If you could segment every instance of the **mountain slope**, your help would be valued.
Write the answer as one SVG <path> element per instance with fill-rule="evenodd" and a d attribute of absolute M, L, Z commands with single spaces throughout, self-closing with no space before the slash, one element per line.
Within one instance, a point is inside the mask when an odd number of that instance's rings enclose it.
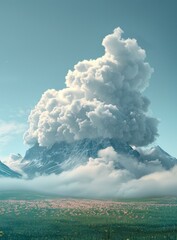
<path fill-rule="evenodd" d="M 33 176 L 35 173 L 46 174 L 56 173 L 57 174 L 65 170 L 71 169 L 74 167 L 78 166 L 87 162 L 89 157 L 93 157 L 93 158 L 97 157 L 97 154 L 99 150 L 112 146 L 117 152 L 134 156 L 134 157 L 138 157 L 139 153 L 131 148 L 130 146 L 124 143 L 120 143 L 117 139 L 107 139 L 109 138 L 103 139 L 99 138 L 97 139 L 87 139 L 76 141 L 71 143 L 65 142 L 55 143 L 51 148 L 41 147 L 37 144 L 27 151 L 25 156 L 22 162 L 27 162 L 23 168 L 23 171 L 27 173 L 29 176 Z"/>
<path fill-rule="evenodd" d="M 157 146 L 153 147 L 149 149 L 144 151 L 140 151 L 141 153 L 141 158 L 143 161 L 146 160 L 148 161 L 159 160 L 164 168 L 168 170 L 169 169 L 173 167 L 173 166 L 177 164 L 177 159 L 171 156 L 161 148 L 159 147 L 161 146 Z"/>
<path fill-rule="evenodd" d="M 21 176 L 22 175 L 14 171 L 7 166 L 3 163 L 0 161 L 0 177 L 5 177 L 20 178 Z"/>

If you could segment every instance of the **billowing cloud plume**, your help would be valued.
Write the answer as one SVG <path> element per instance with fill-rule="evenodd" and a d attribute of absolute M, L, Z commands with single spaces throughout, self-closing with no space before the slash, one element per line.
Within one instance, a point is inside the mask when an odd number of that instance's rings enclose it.
<path fill-rule="evenodd" d="M 59 91 L 53 89 L 45 92 L 39 102 L 29 116 L 29 128 L 24 137 L 26 143 L 33 144 L 37 142 L 43 146 L 49 146 L 59 141 L 71 141 L 86 138 L 106 137 L 111 138 L 116 138 L 123 142 L 137 146 L 142 146 L 153 142 L 157 134 L 157 120 L 151 117 L 147 116 L 149 100 L 141 94 L 148 85 L 153 70 L 145 60 L 146 54 L 144 50 L 140 47 L 135 39 L 125 39 L 121 37 L 123 32 L 120 28 L 116 28 L 113 33 L 104 38 L 102 44 L 105 49 L 104 55 L 94 60 L 85 60 L 77 63 L 74 67 L 74 71 L 69 71 L 66 77 L 66 88 Z"/>
<path fill-rule="evenodd" d="M 27 190 L 38 191 L 46 193 L 55 193 L 61 196 L 84 197 L 100 198 L 99 197 L 115 198 L 119 197 L 123 198 L 134 197 L 160 196 L 171 195 L 177 195 L 177 183 L 176 179 L 177 171 L 177 166 L 169 170 L 165 170 L 158 160 L 152 161 L 139 162 L 135 159 L 131 157 L 128 158 L 114 151 L 113 147 L 109 147 L 98 152 L 98 157 L 94 159 L 90 158 L 86 164 L 77 167 L 71 170 L 65 171 L 58 175 L 53 174 L 46 176 L 40 176 L 30 180 L 20 179 L 1 178 L 0 190 Z M 121 168 L 117 168 L 118 164 L 122 166 Z"/>

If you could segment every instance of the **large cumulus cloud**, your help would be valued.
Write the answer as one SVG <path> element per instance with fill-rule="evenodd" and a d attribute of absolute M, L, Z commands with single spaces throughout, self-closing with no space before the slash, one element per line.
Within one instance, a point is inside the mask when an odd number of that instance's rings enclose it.
<path fill-rule="evenodd" d="M 126 39 L 122 38 L 122 30 L 118 28 L 112 33 L 104 38 L 102 44 L 105 49 L 104 55 L 94 60 L 85 60 L 78 63 L 74 66 L 74 70 L 68 72 L 66 79 L 66 88 L 59 91 L 52 89 L 45 92 L 41 99 L 32 111 L 29 117 L 29 128 L 24 137 L 26 143 L 33 144 L 36 142 L 43 146 L 49 146 L 58 141 L 71 141 L 86 138 L 92 138 L 103 137 L 116 138 L 124 142 L 137 146 L 142 146 L 153 142 L 157 134 L 157 120 L 147 115 L 149 103 L 148 99 L 141 94 L 148 85 L 153 70 L 145 60 L 146 54 L 144 50 L 140 47 L 135 39 Z"/>

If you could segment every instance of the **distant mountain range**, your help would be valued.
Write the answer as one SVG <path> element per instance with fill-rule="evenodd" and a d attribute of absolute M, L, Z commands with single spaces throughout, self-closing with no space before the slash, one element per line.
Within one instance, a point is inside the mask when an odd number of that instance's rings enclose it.
<path fill-rule="evenodd" d="M 99 138 L 97 139 L 89 139 L 79 140 L 71 143 L 65 142 L 56 143 L 49 148 L 40 146 L 36 144 L 27 151 L 24 157 L 21 161 L 22 165 L 22 170 L 26 173 L 29 178 L 32 178 L 39 175 L 48 175 L 53 173 L 58 174 L 62 172 L 84 164 L 88 161 L 89 157 L 96 158 L 99 150 L 104 149 L 108 147 L 113 147 L 116 152 L 125 156 L 134 158 L 140 162 L 154 161 L 158 160 L 165 169 L 169 169 L 177 164 L 177 159 L 171 156 L 163 150 L 158 146 L 154 147 L 149 150 L 141 151 L 143 150 L 135 150 L 129 145 L 125 143 L 122 143 L 116 139 L 111 139 L 107 138 L 103 139 Z M 4 164 L 0 162 L 0 176 L 20 177 L 21 175 L 12 170 Z M 122 168 L 122 165 L 117 165 L 116 168 Z"/>

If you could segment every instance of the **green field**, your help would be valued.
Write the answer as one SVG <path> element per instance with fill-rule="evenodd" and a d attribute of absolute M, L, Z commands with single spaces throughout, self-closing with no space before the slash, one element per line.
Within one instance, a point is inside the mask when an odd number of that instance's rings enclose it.
<path fill-rule="evenodd" d="M 48 239 L 66 239 L 70 240 L 75 239 L 82 240 L 111 239 L 126 240 L 137 239 L 141 240 L 152 239 L 177 239 L 177 198 L 168 197 L 164 198 L 139 199 L 127 200 L 98 200 L 82 199 L 62 198 L 33 193 L 20 193 L 4 192 L 0 194 L 0 239 L 15 239 L 24 240 L 39 239 L 43 240 Z"/>

